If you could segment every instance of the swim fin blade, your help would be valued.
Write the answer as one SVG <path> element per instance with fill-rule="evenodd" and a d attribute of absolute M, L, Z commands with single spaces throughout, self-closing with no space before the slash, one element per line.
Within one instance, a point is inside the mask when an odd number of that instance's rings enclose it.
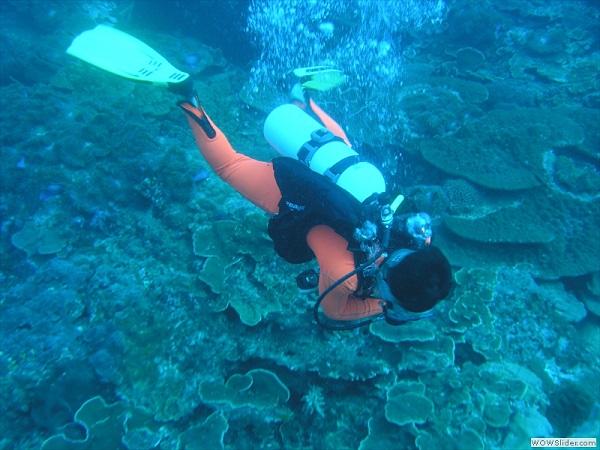
<path fill-rule="evenodd" d="M 346 77 L 342 71 L 326 66 L 314 66 L 316 67 L 298 68 L 293 71 L 294 75 L 300 78 L 308 78 L 307 80 L 302 82 L 302 88 L 307 89 L 321 91 L 327 91 L 340 86 L 346 81 Z"/>
<path fill-rule="evenodd" d="M 292 71 L 294 75 L 299 78 L 310 77 L 316 74 L 321 72 L 333 70 L 332 66 L 313 66 L 311 67 L 307 67 L 297 68 Z"/>
<path fill-rule="evenodd" d="M 99 25 L 95 28 L 84 32 L 75 38 L 68 49 L 67 53 L 95 66 L 122 77 L 136 81 L 149 83 L 160 86 L 168 86 L 185 81 L 190 75 L 175 68 L 161 55 L 142 41 L 126 33 L 109 26 Z"/>

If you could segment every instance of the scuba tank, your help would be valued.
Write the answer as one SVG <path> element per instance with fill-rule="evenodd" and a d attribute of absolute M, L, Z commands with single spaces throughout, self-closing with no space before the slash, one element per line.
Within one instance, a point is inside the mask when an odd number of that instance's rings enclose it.
<path fill-rule="evenodd" d="M 343 140 L 339 138 L 296 105 L 286 104 L 274 109 L 267 118 L 264 125 L 264 135 L 267 141 L 282 155 L 296 159 L 302 162 L 312 170 L 328 178 L 351 194 L 361 203 L 372 195 L 384 193 L 386 189 L 385 180 L 378 168 L 368 162 L 360 161 L 358 153 L 349 147 Z"/>
<path fill-rule="evenodd" d="M 320 304 L 329 293 L 352 276 L 377 270 L 376 263 L 381 256 L 386 258 L 390 244 L 392 227 L 396 233 L 406 234 L 416 238 L 413 233 L 422 234 L 428 231 L 425 220 L 400 226 L 398 222 L 394 228 L 394 214 L 404 199 L 402 195 L 397 196 L 391 203 L 380 203 L 385 199 L 386 185 L 382 173 L 373 165 L 367 162 L 360 161 L 358 153 L 352 149 L 342 140 L 296 105 L 286 104 L 278 107 L 269 114 L 264 125 L 264 137 L 282 155 L 299 161 L 314 172 L 324 176 L 349 193 L 366 208 L 378 208 L 374 222 L 367 221 L 362 228 L 356 228 L 354 239 L 367 247 L 372 243 L 377 244 L 376 248 L 361 250 L 368 254 L 366 261 L 333 283 L 320 294 L 313 309 L 314 318 L 318 324 L 327 329 L 337 331 L 354 329 L 384 319 L 385 315 L 365 319 L 356 323 L 331 325 L 322 321 L 319 315 Z M 295 279 L 302 292 L 309 292 L 318 287 L 319 275 L 318 270 L 305 270 Z M 299 211 L 304 211 L 305 203 L 302 203 Z M 365 200 L 371 198 L 371 202 L 367 206 Z M 383 232 L 378 238 L 377 229 Z M 272 238 L 270 221 L 269 233 Z M 313 186 L 319 184 L 314 179 Z M 373 229 L 364 226 L 369 224 Z M 282 192 L 284 200 L 286 195 Z"/>

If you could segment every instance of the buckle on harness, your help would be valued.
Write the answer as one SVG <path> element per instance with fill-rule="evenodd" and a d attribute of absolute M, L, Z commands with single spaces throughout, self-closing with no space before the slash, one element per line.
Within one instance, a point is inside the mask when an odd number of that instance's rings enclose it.
<path fill-rule="evenodd" d="M 312 132 L 310 137 L 310 141 L 304 143 L 300 149 L 297 154 L 299 160 L 307 166 L 309 166 L 312 159 L 314 155 L 317 151 L 321 147 L 327 143 L 337 139 L 335 135 L 329 130 L 325 128 L 321 128 Z"/>

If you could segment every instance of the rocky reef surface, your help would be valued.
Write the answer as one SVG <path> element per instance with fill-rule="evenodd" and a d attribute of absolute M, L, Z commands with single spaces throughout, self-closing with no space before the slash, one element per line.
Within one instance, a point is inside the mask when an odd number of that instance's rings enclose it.
<path fill-rule="evenodd" d="M 600 385 L 600 177 L 598 8 L 589 2 L 488 1 L 404 2 L 406 10 L 387 10 L 407 20 L 386 23 L 376 2 L 339 3 L 315 12 L 316 2 L 289 2 L 280 27 L 304 25 L 304 39 L 269 40 L 280 52 L 265 52 L 251 69 L 231 65 L 220 50 L 192 38 L 154 31 L 134 23 L 136 5 L 128 2 L 2 2 L 0 106 L 1 157 L 0 322 L 0 448 L 84 449 L 355 448 L 481 449 L 488 448 L 529 448 L 530 436 L 598 436 Z M 386 169 L 390 190 L 407 195 L 406 210 L 426 211 L 435 219 L 435 239 L 454 265 L 456 288 L 431 319 L 395 327 L 379 322 L 354 332 L 331 334 L 312 322 L 313 296 L 297 292 L 295 275 L 310 266 L 291 266 L 276 256 L 266 234 L 267 217 L 218 179 L 201 159 L 172 92 L 154 87 L 132 84 L 64 54 L 73 37 L 98 23 L 111 23 L 139 37 L 193 77 L 204 107 L 237 149 L 265 161 L 276 155 L 261 136 L 266 111 L 285 99 L 276 82 L 301 57 L 311 63 L 335 63 L 350 76 L 344 87 L 314 96 L 346 128 L 362 155 Z M 278 16 L 256 0 L 249 15 L 249 34 L 260 37 Z M 431 18 L 425 23 L 409 13 L 418 7 Z M 320 42 L 291 55 L 304 42 Z"/>

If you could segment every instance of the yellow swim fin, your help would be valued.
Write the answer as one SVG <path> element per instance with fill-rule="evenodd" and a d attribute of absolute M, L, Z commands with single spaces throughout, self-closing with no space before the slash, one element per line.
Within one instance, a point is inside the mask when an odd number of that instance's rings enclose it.
<path fill-rule="evenodd" d="M 316 67 L 298 68 L 293 71 L 294 75 L 300 78 L 305 78 L 308 80 L 302 82 L 302 88 L 307 89 L 321 91 L 325 91 L 333 89 L 345 83 L 347 77 L 340 70 L 327 66 L 314 66 Z"/>
<path fill-rule="evenodd" d="M 149 83 L 160 86 L 169 86 L 183 82 L 188 78 L 188 74 L 177 69 L 173 66 L 161 55 L 142 41 L 126 33 L 109 26 L 99 25 L 95 28 L 84 32 L 74 39 L 67 51 L 67 53 L 95 66 L 125 78 L 141 82 Z"/>

